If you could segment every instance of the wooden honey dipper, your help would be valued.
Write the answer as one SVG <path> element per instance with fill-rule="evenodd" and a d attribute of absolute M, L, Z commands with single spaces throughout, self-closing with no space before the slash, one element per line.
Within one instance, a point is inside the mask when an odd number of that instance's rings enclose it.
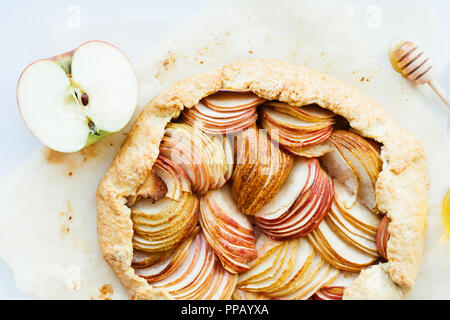
<path fill-rule="evenodd" d="M 393 39 L 390 46 L 388 55 L 393 68 L 404 77 L 417 84 L 423 84 L 427 83 L 446 105 L 450 108 L 450 98 L 444 90 L 433 77 L 432 72 L 433 66 L 430 58 L 425 54 L 423 50 L 412 42 L 408 41 L 402 41 L 398 39 Z"/>

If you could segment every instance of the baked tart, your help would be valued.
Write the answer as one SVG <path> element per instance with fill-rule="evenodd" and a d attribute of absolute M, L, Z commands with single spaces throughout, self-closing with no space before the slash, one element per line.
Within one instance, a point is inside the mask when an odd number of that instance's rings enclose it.
<path fill-rule="evenodd" d="M 425 159 L 422 146 L 394 120 L 375 101 L 356 89 L 323 73 L 275 60 L 252 60 L 233 63 L 179 82 L 152 99 L 141 113 L 99 185 L 97 195 L 99 245 L 104 256 L 133 299 L 402 299 L 414 285 L 423 247 L 427 214 Z"/>

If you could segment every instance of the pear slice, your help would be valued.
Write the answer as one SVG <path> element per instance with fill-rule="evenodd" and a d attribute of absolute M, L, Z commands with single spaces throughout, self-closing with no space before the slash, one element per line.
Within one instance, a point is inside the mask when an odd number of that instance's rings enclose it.
<path fill-rule="evenodd" d="M 246 272 L 239 275 L 238 284 L 239 287 L 252 283 L 254 283 L 260 280 L 267 279 L 269 275 L 274 273 L 274 267 L 279 259 L 283 258 L 286 251 L 286 244 L 287 243 L 283 242 L 273 250 L 269 251 L 266 255 L 255 264 Z"/>
<path fill-rule="evenodd" d="M 272 142 L 264 130 L 258 130 L 255 125 L 240 134 L 235 145 L 236 151 L 236 168 L 233 174 L 231 182 L 232 194 L 233 198 L 237 203 L 238 208 L 245 214 L 252 214 L 274 197 L 281 186 L 287 178 L 292 167 L 293 162 L 293 158 L 282 151 Z"/>
<path fill-rule="evenodd" d="M 197 223 L 198 199 L 192 194 L 184 192 L 182 197 L 177 201 L 166 198 L 159 200 L 154 203 L 149 200 L 141 200 L 133 207 L 131 216 L 135 233 L 133 237 L 133 244 L 135 248 L 148 252 L 158 252 L 170 250 L 175 247 L 188 236 L 192 233 Z"/>
<path fill-rule="evenodd" d="M 136 250 L 134 250 L 133 255 L 131 266 L 136 269 L 143 268 L 145 268 L 154 264 L 158 262 L 164 258 L 168 255 L 172 253 L 171 251 L 158 253 L 150 253 L 142 251 Z"/>
<path fill-rule="evenodd" d="M 274 292 L 270 293 L 270 296 L 279 299 L 284 299 L 284 297 L 299 291 L 309 284 L 316 276 L 322 268 L 326 263 L 319 255 L 315 254 L 307 259 L 299 274 L 295 277 L 294 281 L 291 281 L 282 288 Z"/>
<path fill-rule="evenodd" d="M 322 266 L 320 270 L 312 280 L 306 285 L 302 288 L 288 295 L 283 297 L 282 299 L 293 300 L 305 300 L 309 298 L 318 290 L 322 287 L 327 285 L 333 282 L 339 274 L 338 270 L 326 263 L 326 264 Z"/>
<path fill-rule="evenodd" d="M 257 239 L 256 246 L 257 258 L 250 263 L 250 270 L 239 275 L 238 285 L 243 285 L 252 280 L 258 277 L 259 274 L 262 273 L 267 272 L 273 264 L 273 261 L 275 261 L 279 255 L 283 246 L 283 242 L 273 240 L 267 237 L 262 233 Z M 265 262 L 266 260 L 270 260 L 269 262 Z"/>
<path fill-rule="evenodd" d="M 273 274 L 268 274 L 265 278 L 258 281 L 251 281 L 245 285 L 241 286 L 241 289 L 248 291 L 255 292 L 262 292 L 266 293 L 276 287 L 286 279 L 290 273 L 294 266 L 297 250 L 297 240 L 293 240 L 288 242 L 285 252 L 281 256 L 280 254 L 280 259 L 276 261 L 276 266 L 273 270 Z"/>
<path fill-rule="evenodd" d="M 336 116 L 334 113 L 326 109 L 320 107 L 314 104 L 301 106 L 302 107 L 294 106 L 290 105 L 286 103 L 275 101 L 268 101 L 263 105 L 269 106 L 278 111 L 292 116 L 299 119 L 310 122 L 326 122 L 331 121 L 331 123 Z"/>
<path fill-rule="evenodd" d="M 377 258 L 366 253 L 342 240 L 333 230 L 329 225 L 326 220 L 323 220 L 321 224 L 311 233 L 307 235 L 308 239 L 322 258 L 335 267 L 344 271 L 357 272 L 363 268 L 373 263 Z"/>
<path fill-rule="evenodd" d="M 346 186 L 351 192 L 355 200 L 357 198 L 372 211 L 376 211 L 375 187 L 378 174 L 381 171 L 382 161 L 377 151 L 371 144 L 361 137 L 353 133 L 342 130 L 336 130 L 330 138 L 335 148 L 333 152 L 327 154 L 321 158 L 331 176 L 335 178 Z M 353 201 L 345 206 L 348 208 L 355 202 Z"/>
<path fill-rule="evenodd" d="M 285 279 L 280 279 L 274 286 L 270 288 L 265 290 L 268 295 L 274 297 L 281 296 L 288 291 L 290 286 L 300 281 L 307 271 L 308 267 L 311 263 L 314 257 L 315 253 L 313 248 L 305 238 L 299 238 L 295 240 L 297 243 L 295 252 L 291 255 L 294 257 L 292 268 L 289 269 L 289 273 L 283 278 Z"/>
<path fill-rule="evenodd" d="M 351 208 L 347 208 L 346 205 L 351 197 L 350 193 L 343 185 L 336 181 L 334 181 L 335 189 L 335 196 L 333 201 L 333 205 L 336 211 L 338 210 L 345 218 L 351 224 L 371 237 L 375 237 L 377 232 L 380 221 L 379 215 L 373 213 L 364 206 L 359 203 L 360 202 L 355 202 Z"/>
<path fill-rule="evenodd" d="M 329 122 L 322 123 L 314 122 L 308 122 L 288 114 L 280 112 L 272 108 L 267 107 L 263 106 L 260 109 L 261 113 L 265 119 L 275 125 L 281 129 L 288 129 L 304 131 L 313 131 L 322 129 L 328 126 L 331 126 Z"/>

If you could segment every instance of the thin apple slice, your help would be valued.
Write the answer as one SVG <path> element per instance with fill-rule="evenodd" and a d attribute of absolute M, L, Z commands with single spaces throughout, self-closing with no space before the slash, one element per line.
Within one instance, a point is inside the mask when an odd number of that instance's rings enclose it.
<path fill-rule="evenodd" d="M 220 188 L 229 178 L 231 174 L 233 165 L 230 160 L 231 146 L 226 137 L 220 136 L 208 136 L 196 127 L 183 123 L 169 123 L 166 128 L 165 135 L 160 146 L 160 154 L 165 157 L 171 160 L 184 170 L 192 185 L 192 190 L 198 194 L 205 194 L 208 190 Z"/>
<path fill-rule="evenodd" d="M 291 207 L 297 199 L 300 194 L 309 189 L 313 182 L 313 179 L 311 170 L 312 160 L 298 158 L 294 160 L 292 169 L 287 179 L 273 199 L 263 206 L 255 213 L 255 217 L 261 222 L 265 221 L 269 222 L 277 219 Z"/>
<path fill-rule="evenodd" d="M 253 229 L 246 216 L 238 211 L 233 202 L 229 201 L 230 197 L 230 189 L 226 186 L 220 189 L 208 192 L 201 200 L 200 209 L 200 222 L 208 242 L 214 249 L 225 269 L 232 273 L 244 271 L 249 268 L 247 264 L 256 257 L 255 244 L 256 240 L 253 235 Z M 229 228 L 224 228 L 223 225 L 231 226 L 235 231 Z M 219 221 L 225 222 L 223 224 Z"/>
<path fill-rule="evenodd" d="M 203 99 L 203 101 L 207 106 L 213 110 L 220 112 L 231 112 L 249 109 L 257 106 L 265 101 L 265 99 L 259 97 L 253 93 L 249 92 L 220 91 L 216 93 L 208 96 Z"/>
<path fill-rule="evenodd" d="M 390 237 L 388 229 L 388 227 L 390 220 L 387 215 L 384 215 L 380 223 L 376 237 L 376 241 L 378 252 L 384 260 L 388 261 L 387 254 L 387 244 Z"/>
<path fill-rule="evenodd" d="M 255 123 L 257 118 L 256 106 L 238 111 L 232 111 L 228 110 L 227 112 L 213 110 L 207 105 L 200 102 L 197 105 L 183 111 L 182 115 L 185 122 L 191 125 L 197 125 L 203 131 L 208 134 L 229 134 L 241 131 Z"/>
<path fill-rule="evenodd" d="M 223 148 L 225 152 L 226 166 L 226 172 L 224 177 L 227 182 L 231 177 L 233 173 L 234 163 L 233 147 L 232 146 L 230 141 L 228 137 L 224 135 L 223 138 L 222 142 L 223 144 Z"/>
<path fill-rule="evenodd" d="M 279 240 L 287 240 L 296 238 L 307 234 L 314 230 L 320 223 L 328 212 L 332 202 L 333 194 L 333 185 L 331 180 L 321 168 L 317 160 L 313 159 L 302 162 L 297 162 L 297 165 L 305 167 L 295 172 L 300 176 L 300 180 L 295 181 L 296 191 L 292 188 L 290 192 L 286 194 L 288 202 L 280 196 L 276 201 L 283 201 L 278 205 L 273 205 L 277 211 L 273 214 L 271 210 L 259 212 L 255 215 L 256 221 L 258 225 L 264 233 L 273 238 Z M 278 207 L 281 207 L 283 202 L 290 204 L 291 202 L 290 198 L 295 200 L 287 209 L 279 210 Z M 302 184 L 298 183 L 302 180 Z"/>
<path fill-rule="evenodd" d="M 176 281 L 174 280 L 163 286 L 175 297 L 181 297 L 186 290 L 195 285 L 195 282 L 199 276 L 200 277 L 203 270 L 208 267 L 208 258 L 212 257 L 210 256 L 207 243 L 204 237 L 200 237 L 200 244 L 198 248 L 198 255 L 195 255 L 192 265 L 188 267 L 183 277 L 179 277 Z"/>
<path fill-rule="evenodd" d="M 217 260 L 212 249 L 209 245 L 200 231 L 193 239 L 186 240 L 174 253 L 173 256 L 167 258 L 157 265 L 152 266 L 146 269 L 138 269 L 139 275 L 144 278 L 153 286 L 159 288 L 164 288 L 176 299 L 215 299 L 220 298 L 225 299 L 229 299 L 236 286 L 236 277 L 225 271 Z"/>
<path fill-rule="evenodd" d="M 181 244 L 181 245 L 161 259 L 155 263 L 144 268 L 134 268 L 137 275 L 149 281 L 157 281 L 163 279 L 167 277 L 176 270 L 183 261 L 187 254 L 188 249 L 192 242 L 193 237 L 190 237 Z"/>

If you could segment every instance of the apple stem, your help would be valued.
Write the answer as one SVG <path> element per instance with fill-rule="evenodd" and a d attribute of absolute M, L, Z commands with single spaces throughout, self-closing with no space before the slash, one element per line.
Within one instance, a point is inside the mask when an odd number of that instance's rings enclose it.
<path fill-rule="evenodd" d="M 97 135 L 97 136 L 101 134 L 97 131 L 95 124 L 90 120 L 89 119 L 88 124 L 89 128 L 92 134 Z"/>

